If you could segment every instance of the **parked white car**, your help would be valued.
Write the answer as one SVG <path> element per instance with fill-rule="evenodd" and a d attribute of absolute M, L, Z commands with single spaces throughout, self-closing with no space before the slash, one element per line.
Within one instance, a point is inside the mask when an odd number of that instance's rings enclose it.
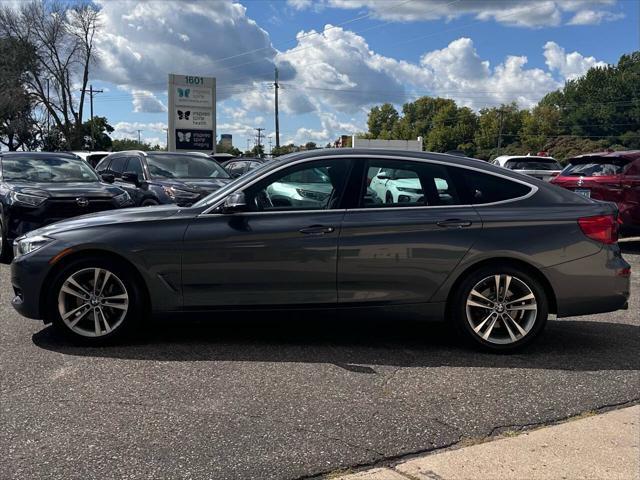
<path fill-rule="evenodd" d="M 552 157 L 544 156 L 505 156 L 496 157 L 491 163 L 526 175 L 546 181 L 549 181 L 558 176 L 562 169 L 561 165 Z"/>
<path fill-rule="evenodd" d="M 70 153 L 72 153 L 83 159 L 93 167 L 95 167 L 101 160 L 113 152 L 101 151 L 74 151 Z"/>
<path fill-rule="evenodd" d="M 415 172 L 409 170 L 387 169 L 381 169 L 371 179 L 369 187 L 381 203 L 385 203 L 389 204 L 396 203 L 424 203 L 424 196 L 420 180 Z M 435 178 L 435 184 L 441 199 L 446 200 L 448 188 L 449 188 L 445 179 Z"/>

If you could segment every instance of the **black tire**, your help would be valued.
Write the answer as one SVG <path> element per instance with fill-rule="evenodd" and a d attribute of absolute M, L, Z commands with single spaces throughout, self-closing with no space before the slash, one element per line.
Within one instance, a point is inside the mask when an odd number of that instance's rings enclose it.
<path fill-rule="evenodd" d="M 451 297 L 448 311 L 460 336 L 473 345 L 487 351 L 508 353 L 521 349 L 532 342 L 542 331 L 546 324 L 549 311 L 549 302 L 544 288 L 539 280 L 523 269 L 506 265 L 495 265 L 480 268 L 467 274 Z M 505 341 L 510 343 L 494 343 L 501 338 L 490 341 L 482 337 L 481 333 L 486 333 L 487 329 L 480 329 L 480 334 L 475 332 L 467 315 L 467 302 L 472 290 L 481 282 L 497 275 L 507 275 L 513 278 L 511 286 L 515 289 L 516 281 L 521 282 L 527 287 L 534 296 L 537 309 L 529 329 L 524 325 L 527 334 L 522 335 L 516 329 L 513 323 L 506 316 L 502 317 L 497 313 L 499 306 L 493 309 L 485 309 L 484 313 L 496 315 L 497 319 L 495 323 L 499 333 L 502 332 Z M 484 310 L 472 307 L 472 315 Z M 518 340 L 514 341 L 509 330 L 515 335 Z M 522 315 L 533 315 L 526 311 L 522 311 Z M 500 304 L 505 305 L 510 302 L 502 300 Z M 482 323 L 478 320 L 476 327 Z M 507 314 L 507 310 L 499 309 Z M 509 301 L 514 297 L 507 297 Z M 510 328 L 504 325 L 508 323 Z"/>
<path fill-rule="evenodd" d="M 13 255 L 13 246 L 9 244 L 6 234 L 5 227 L 3 220 L 0 217 L 0 263 L 8 264 L 11 263 Z"/>
<path fill-rule="evenodd" d="M 391 192 L 387 190 L 385 198 L 385 203 L 388 204 L 393 204 L 393 197 Z"/>
<path fill-rule="evenodd" d="M 152 199 L 145 199 L 141 204 L 142 207 L 147 207 L 160 205 L 158 204 L 160 203 Z"/>
<path fill-rule="evenodd" d="M 77 259 L 64 266 L 57 272 L 52 280 L 50 292 L 46 300 L 44 313 L 45 321 L 52 323 L 56 331 L 75 343 L 98 346 L 112 344 L 125 338 L 136 332 L 149 312 L 148 298 L 138 277 L 131 267 L 123 262 L 116 261 L 96 256 Z M 97 268 L 109 271 L 119 279 L 125 287 L 128 298 L 128 308 L 123 320 L 112 330 L 99 336 L 85 336 L 73 330 L 63 320 L 60 313 L 58 304 L 60 291 L 65 281 L 73 274 L 83 270 Z M 92 321 L 89 314 L 85 321 Z"/>

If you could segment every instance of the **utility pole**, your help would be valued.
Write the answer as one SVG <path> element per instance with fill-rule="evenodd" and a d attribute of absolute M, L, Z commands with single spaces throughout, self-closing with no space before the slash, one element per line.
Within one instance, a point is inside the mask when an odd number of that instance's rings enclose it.
<path fill-rule="evenodd" d="M 279 116 L 278 93 L 279 89 L 278 74 L 278 69 L 276 66 L 275 71 L 275 81 L 274 85 L 275 89 L 275 138 L 276 148 L 278 149 L 280 148 L 279 125 Z"/>
<path fill-rule="evenodd" d="M 262 128 L 259 127 L 254 129 L 258 132 L 257 135 L 257 156 L 260 156 L 261 143 L 262 137 L 262 131 L 266 130 L 263 128 Z"/>
<path fill-rule="evenodd" d="M 138 136 L 138 143 L 140 146 L 141 142 L 141 131 L 143 130 L 139 129 L 137 130 Z"/>
<path fill-rule="evenodd" d="M 88 91 L 85 89 L 81 91 L 85 93 L 89 93 L 90 99 L 90 112 L 91 128 L 91 132 L 92 148 L 95 148 L 95 132 L 93 120 L 94 116 L 94 112 L 93 103 L 94 96 L 100 93 L 104 93 L 102 89 L 98 90 L 93 89 L 91 84 Z"/>
<path fill-rule="evenodd" d="M 268 137 L 269 149 L 269 155 L 272 155 L 272 140 L 271 136 Z"/>
<path fill-rule="evenodd" d="M 501 107 L 499 111 L 499 132 L 497 140 L 497 149 L 496 156 L 499 156 L 501 145 L 504 120 L 503 118 L 504 114 L 504 109 Z"/>

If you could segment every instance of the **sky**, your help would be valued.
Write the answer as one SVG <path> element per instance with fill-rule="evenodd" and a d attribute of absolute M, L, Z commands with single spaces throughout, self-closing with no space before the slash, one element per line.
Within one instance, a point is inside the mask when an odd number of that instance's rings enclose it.
<path fill-rule="evenodd" d="M 366 131 L 367 114 L 371 106 L 389 101 L 398 107 L 423 95 L 448 97 L 475 110 L 514 101 L 522 107 L 531 107 L 545 95 L 594 66 L 616 63 L 621 55 L 640 49 L 640 0 L 247 0 L 234 2 L 225 0 L 172 1 L 94 0 L 102 11 L 102 28 L 95 42 L 99 58 L 89 78 L 94 87 L 105 91 L 94 98 L 95 115 L 106 116 L 115 129 L 114 138 L 137 138 L 139 128 L 144 141 L 165 145 L 167 120 L 167 77 L 169 73 L 217 77 L 217 134 L 232 133 L 234 145 L 242 150 L 253 144 L 256 126 L 266 129 L 262 134 L 274 141 L 274 67 L 280 69 L 280 144 L 313 142 L 323 146 L 343 135 Z"/>

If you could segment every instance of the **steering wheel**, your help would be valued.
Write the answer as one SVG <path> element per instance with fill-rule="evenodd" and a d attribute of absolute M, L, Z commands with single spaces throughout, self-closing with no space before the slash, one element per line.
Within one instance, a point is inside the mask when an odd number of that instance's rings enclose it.
<path fill-rule="evenodd" d="M 262 211 L 266 208 L 273 208 L 274 206 L 266 190 L 260 190 L 255 196 L 254 201 L 258 210 L 258 211 Z"/>

